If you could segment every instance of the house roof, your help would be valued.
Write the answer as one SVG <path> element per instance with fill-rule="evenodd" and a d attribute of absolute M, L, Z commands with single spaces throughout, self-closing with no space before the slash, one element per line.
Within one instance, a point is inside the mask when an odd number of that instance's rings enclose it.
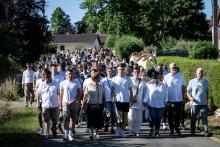
<path fill-rule="evenodd" d="M 96 39 L 97 38 L 100 44 L 100 39 L 98 34 L 54 34 L 53 36 L 52 43 L 75 43 L 88 42 L 93 43 Z"/>

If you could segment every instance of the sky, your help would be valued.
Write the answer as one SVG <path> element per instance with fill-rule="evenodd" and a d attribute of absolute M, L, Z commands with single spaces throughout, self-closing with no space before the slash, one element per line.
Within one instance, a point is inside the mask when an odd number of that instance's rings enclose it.
<path fill-rule="evenodd" d="M 71 22 L 72 23 L 74 23 L 81 20 L 84 15 L 85 11 L 81 10 L 80 7 L 80 2 L 81 4 L 83 0 L 46 0 L 47 4 L 46 9 L 46 15 L 49 21 L 50 21 L 51 16 L 56 7 L 61 7 L 61 8 L 64 12 L 70 16 Z M 211 0 L 204 0 L 205 6 L 205 7 L 204 11 L 207 16 L 207 18 L 210 18 L 212 14 Z M 220 0 L 218 0 L 218 5 L 220 5 Z"/>

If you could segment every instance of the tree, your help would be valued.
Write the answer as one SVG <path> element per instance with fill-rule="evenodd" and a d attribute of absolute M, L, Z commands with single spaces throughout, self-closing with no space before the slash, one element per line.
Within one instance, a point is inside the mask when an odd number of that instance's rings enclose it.
<path fill-rule="evenodd" d="M 21 0 L 13 1 L 15 0 L 1 0 L 1 10 L 3 15 L 0 16 L 0 48 L 1 48 L 0 52 L 0 56 L 5 56 L 10 58 L 14 60 L 23 65 L 27 62 L 33 62 L 37 60 L 42 53 L 45 47 L 49 42 L 51 38 L 50 32 L 48 32 L 47 20 L 42 15 L 43 6 L 42 1 L 37 2 L 34 0 L 25 1 Z"/>
<path fill-rule="evenodd" d="M 51 21 L 51 25 L 52 31 L 54 34 L 64 34 L 68 32 L 71 32 L 72 31 L 72 27 L 71 22 L 69 15 L 68 15 L 59 7 L 57 7 L 54 11 L 52 15 Z"/>
<path fill-rule="evenodd" d="M 159 46 L 159 42 L 166 36 L 174 37 L 178 39 L 182 37 L 188 39 L 207 39 L 207 35 L 208 25 L 205 19 L 205 14 L 200 10 L 204 9 L 204 4 L 202 0 L 136 0 L 131 0 L 127 1 L 123 0 L 92 0 L 85 0 L 81 5 L 82 9 L 86 10 L 85 19 L 88 28 L 94 32 L 100 31 L 105 32 L 109 34 L 122 35 L 126 34 L 129 35 L 133 35 L 142 38 L 147 45 L 153 44 Z"/>

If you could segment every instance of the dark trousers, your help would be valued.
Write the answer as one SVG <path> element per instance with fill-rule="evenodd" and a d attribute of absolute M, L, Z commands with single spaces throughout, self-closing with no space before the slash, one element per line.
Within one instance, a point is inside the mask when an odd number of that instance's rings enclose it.
<path fill-rule="evenodd" d="M 183 109 L 182 105 L 184 104 L 181 102 L 171 102 L 171 106 L 170 104 L 167 108 L 168 119 L 169 127 L 171 131 L 174 131 L 174 129 L 177 131 L 179 131 L 179 129 L 181 118 L 182 113 Z"/>

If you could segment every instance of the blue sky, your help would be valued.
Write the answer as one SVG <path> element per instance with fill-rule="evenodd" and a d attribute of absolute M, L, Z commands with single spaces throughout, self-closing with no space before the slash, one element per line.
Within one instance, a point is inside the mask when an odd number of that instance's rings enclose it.
<path fill-rule="evenodd" d="M 61 7 L 64 11 L 64 12 L 70 16 L 71 20 L 72 23 L 76 22 L 80 20 L 81 20 L 84 15 L 84 11 L 80 9 L 80 3 L 84 0 L 46 0 L 47 4 L 46 9 L 46 13 L 47 17 L 49 20 L 50 21 L 51 16 L 53 12 L 56 7 Z M 206 13 L 208 19 L 209 18 L 210 18 L 212 14 L 211 1 L 212 0 L 204 0 L 205 4 L 205 8 L 204 12 Z M 219 6 L 220 5 L 220 1 L 218 1 Z"/>

